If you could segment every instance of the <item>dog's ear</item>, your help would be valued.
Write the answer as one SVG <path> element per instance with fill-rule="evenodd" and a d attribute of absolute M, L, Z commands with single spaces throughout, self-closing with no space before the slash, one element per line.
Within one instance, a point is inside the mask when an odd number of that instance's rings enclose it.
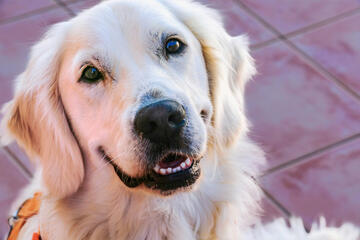
<path fill-rule="evenodd" d="M 240 136 L 247 133 L 248 129 L 248 123 L 245 115 L 244 96 L 245 84 L 256 72 L 253 60 L 249 53 L 248 46 L 248 40 L 246 36 L 231 37 L 226 34 L 223 38 L 219 37 L 219 41 L 218 47 L 206 45 L 206 42 L 202 43 L 204 57 L 207 65 L 208 75 L 210 83 L 210 88 L 214 109 L 213 122 L 215 135 L 213 136 L 215 141 L 220 146 L 229 146 L 236 142 Z"/>
<path fill-rule="evenodd" d="M 72 131 L 65 113 L 59 93 L 58 88 L 57 75 L 64 46 L 64 40 L 68 27 L 68 23 L 64 22 L 53 26 L 45 35 L 43 39 L 32 48 L 31 56 L 26 69 L 16 80 L 16 86 L 14 98 L 3 107 L 3 113 L 2 128 L 8 141 L 14 138 L 18 143 L 27 153 L 31 159 L 36 159 L 39 163 L 42 169 L 42 175 L 46 186 L 50 194 L 60 198 L 67 196 L 76 191 L 79 187 L 84 176 L 84 171 L 82 155 L 76 139 Z"/>
<path fill-rule="evenodd" d="M 244 90 L 245 84 L 256 72 L 253 60 L 249 53 L 248 44 L 248 40 L 246 36 L 233 37 L 229 36 L 223 26 L 221 18 L 216 11 L 194 2 L 188 1 L 172 1 L 162 0 L 163 4 L 169 8 L 179 20 L 183 22 L 192 32 L 198 39 L 202 47 L 203 56 L 205 60 L 208 75 L 210 90 L 210 94 L 214 108 L 213 120 L 214 132 L 212 140 L 219 146 L 229 146 L 237 140 L 239 136 L 247 132 L 247 122 L 244 111 Z"/>

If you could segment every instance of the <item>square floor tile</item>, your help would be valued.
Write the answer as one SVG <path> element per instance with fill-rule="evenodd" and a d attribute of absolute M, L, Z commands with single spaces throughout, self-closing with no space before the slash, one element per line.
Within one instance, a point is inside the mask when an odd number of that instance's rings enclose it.
<path fill-rule="evenodd" d="M 1 148 L 0 151 L 0 234 L 1 238 L 6 235 L 9 230 L 7 220 L 9 215 L 10 207 L 12 203 L 15 199 L 20 190 L 23 188 L 28 181 L 24 176 L 13 164 L 5 154 Z"/>
<path fill-rule="evenodd" d="M 248 114 L 253 125 L 251 137 L 264 146 L 268 158 L 270 167 L 280 164 L 352 135 L 360 132 L 360 104 L 347 93 L 330 80 L 323 77 L 304 62 L 285 45 L 280 42 L 254 52 L 254 56 L 258 66 L 258 75 L 247 85 L 246 99 Z"/>
<path fill-rule="evenodd" d="M 287 33 L 320 21 L 340 14 L 358 7 L 360 7 L 360 1 L 356 0 L 303 0 L 299 1 L 279 0 L 237 0 L 243 2 L 282 33 Z"/>
<path fill-rule="evenodd" d="M 360 216 L 359 212 L 360 194 L 360 137 L 358 139 L 323 153 L 310 159 L 304 163 L 264 177 L 264 184 L 266 189 L 294 214 L 302 217 L 307 226 L 318 219 L 319 216 L 325 216 L 328 222 L 338 225 L 348 220 L 360 226 Z"/>
<path fill-rule="evenodd" d="M 354 90 L 360 95 L 360 76 L 359 72 L 360 58 L 360 14 L 356 15 L 332 24 L 315 30 L 306 34 L 301 35 L 293 40 L 297 46 L 298 46 L 338 78 Z"/>
<path fill-rule="evenodd" d="M 29 55 L 30 47 L 38 41 L 42 35 L 51 24 L 67 19 L 69 16 L 61 7 L 42 14 L 34 16 L 14 22 L 2 25 L 0 25 L 0 32 L 5 33 L 1 36 L 0 41 L 0 105 L 11 99 L 13 92 L 12 90 L 15 77 L 23 71 L 25 70 L 25 66 Z"/>
<path fill-rule="evenodd" d="M 23 0 L 4 0 L 0 1 L 0 23 L 6 19 L 20 15 L 30 12 L 34 10 L 42 8 L 56 5 L 54 1 L 50 0 L 33 0 L 29 1 Z"/>

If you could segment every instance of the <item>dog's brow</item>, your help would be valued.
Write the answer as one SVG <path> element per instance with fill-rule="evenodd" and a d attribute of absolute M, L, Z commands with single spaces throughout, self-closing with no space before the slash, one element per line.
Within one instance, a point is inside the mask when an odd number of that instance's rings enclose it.
<path fill-rule="evenodd" d="M 79 66 L 80 70 L 84 65 L 92 64 L 96 65 L 108 72 L 111 72 L 111 66 L 109 63 L 108 59 L 105 59 L 107 58 L 100 55 L 100 54 L 83 50 L 84 51 L 80 51 L 75 55 L 74 59 L 74 63 Z"/>
<path fill-rule="evenodd" d="M 79 53 L 79 55 L 75 57 L 75 62 L 80 62 L 79 70 L 80 69 L 81 69 L 86 65 L 94 65 L 100 68 L 112 77 L 112 70 L 108 60 L 105 58 L 96 54 L 87 54 Z"/>
<path fill-rule="evenodd" d="M 91 63 L 91 61 L 86 61 L 81 64 L 80 65 L 79 69 L 82 69 L 84 66 L 92 64 Z"/>

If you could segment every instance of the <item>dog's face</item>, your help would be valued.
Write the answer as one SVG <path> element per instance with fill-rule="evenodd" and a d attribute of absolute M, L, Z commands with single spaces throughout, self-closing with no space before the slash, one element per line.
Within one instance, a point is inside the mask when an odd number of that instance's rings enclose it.
<path fill-rule="evenodd" d="M 59 73 L 59 91 L 66 114 L 82 149 L 86 149 L 87 159 L 92 159 L 99 168 L 107 162 L 114 166 L 109 169 L 116 172 L 125 185 L 132 188 L 141 185 L 164 194 L 192 185 L 200 175 L 199 162 L 204 154 L 207 141 L 207 126 L 210 122 L 212 109 L 209 92 L 208 80 L 200 43 L 188 28 L 178 20 L 161 4 L 154 2 L 150 4 L 145 1 L 141 4 L 130 2 L 114 2 L 96 7 L 74 21 L 69 33 L 67 41 L 74 43 L 66 47 Z"/>
<path fill-rule="evenodd" d="M 91 166 L 96 169 L 105 169 L 109 175 L 114 175 L 129 189 L 138 189 L 166 195 L 192 187 L 199 177 L 207 155 L 211 149 L 217 152 L 225 151 L 247 130 L 243 107 L 243 95 L 244 83 L 255 72 L 245 37 L 233 38 L 227 35 L 217 14 L 208 8 L 189 1 L 142 0 L 113 0 L 104 2 L 69 21 L 55 25 L 34 48 L 26 71 L 19 76 L 14 99 L 5 107 L 3 124 L 32 158 L 38 158 L 43 170 L 43 179 L 51 194 L 63 197 L 76 192 L 86 178 L 85 170 Z"/>

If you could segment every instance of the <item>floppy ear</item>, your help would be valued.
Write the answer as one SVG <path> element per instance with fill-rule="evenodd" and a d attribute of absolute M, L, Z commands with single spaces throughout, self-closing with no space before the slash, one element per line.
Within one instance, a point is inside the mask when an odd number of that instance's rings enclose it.
<path fill-rule="evenodd" d="M 247 123 L 244 111 L 244 90 L 245 84 L 256 72 L 253 60 L 249 53 L 247 36 L 232 37 L 228 35 L 222 24 L 221 18 L 216 11 L 194 2 L 184 0 L 182 1 L 169 1 L 163 0 L 162 2 L 174 13 L 176 17 L 186 25 L 198 39 L 202 47 L 203 56 L 205 60 L 208 75 L 210 90 L 210 94 L 214 108 L 213 122 L 214 132 L 213 140 L 220 146 L 229 146 L 233 143 L 243 134 L 247 132 Z"/>
<path fill-rule="evenodd" d="M 53 26 L 41 41 L 32 48 L 31 56 L 26 69 L 16 80 L 16 86 L 14 98 L 3 107 L 3 114 L 2 127 L 10 138 L 14 138 L 18 143 L 27 153 L 32 160 L 38 160 L 42 170 L 42 176 L 49 193 L 60 198 L 64 197 L 76 191 L 79 187 L 84 176 L 84 171 L 83 162 L 80 149 L 67 120 L 59 93 L 58 89 L 57 74 L 62 53 L 64 40 L 68 27 L 68 23 L 64 22 Z"/>

